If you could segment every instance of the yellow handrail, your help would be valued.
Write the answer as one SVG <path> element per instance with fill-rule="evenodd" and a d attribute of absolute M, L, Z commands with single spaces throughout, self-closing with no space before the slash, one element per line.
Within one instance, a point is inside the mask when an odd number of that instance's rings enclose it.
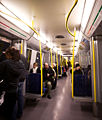
<path fill-rule="evenodd" d="M 58 55 L 56 51 L 56 56 L 57 68 L 57 79 L 58 77 Z"/>
<path fill-rule="evenodd" d="M 79 0 L 75 0 L 75 3 L 74 4 L 70 10 L 67 16 L 66 21 L 66 28 L 70 35 L 74 37 L 73 33 L 71 33 L 68 27 L 68 20 L 70 15 L 72 11 L 76 5 L 78 1 Z"/>
<path fill-rule="evenodd" d="M 62 74 L 62 59 L 60 54 L 60 64 L 61 76 Z"/>
<path fill-rule="evenodd" d="M 21 50 L 20 51 L 22 55 L 23 53 L 23 44 L 21 40 Z"/>
<path fill-rule="evenodd" d="M 66 60 L 66 66 L 67 64 L 67 58 Z"/>
<path fill-rule="evenodd" d="M 75 39 L 76 31 L 74 31 L 74 35 L 73 44 L 73 50 L 72 63 L 72 99 L 74 96 L 74 53 L 75 43 Z"/>
<path fill-rule="evenodd" d="M 72 11 L 76 5 L 78 1 L 79 0 L 75 0 L 75 2 L 71 9 L 70 10 L 67 16 L 66 21 L 66 28 L 69 34 L 74 37 L 73 42 L 73 51 L 72 64 L 72 99 L 74 96 L 74 89 L 73 91 L 74 87 L 73 88 L 74 85 L 74 54 L 75 42 L 76 30 L 74 30 L 74 34 L 72 33 L 71 32 L 68 27 L 68 20 L 70 15 Z"/>
<path fill-rule="evenodd" d="M 53 69 L 53 65 L 52 56 L 52 49 L 50 49 L 51 57 L 51 66 Z"/>
<path fill-rule="evenodd" d="M 42 63 L 42 56 L 41 45 L 41 41 L 39 39 L 39 43 L 40 53 L 40 57 L 41 71 L 41 97 L 43 94 L 43 76 Z M 0 10 L 1 13 L 6 15 L 21 22 L 25 24 L 26 25 L 31 29 L 39 36 L 41 35 L 32 27 L 22 20 L 16 17 L 14 17 Z"/>
<path fill-rule="evenodd" d="M 40 59 L 41 71 L 41 97 L 43 94 L 43 71 L 42 66 L 43 68 L 42 63 L 42 56 L 41 45 L 41 41 L 39 39 L 39 43 L 40 53 Z"/>
<path fill-rule="evenodd" d="M 0 10 L 1 13 L 6 15 L 10 17 L 19 21 L 23 23 L 29 27 L 31 29 L 39 36 L 41 35 L 33 28 L 25 22 L 22 20 L 16 17 L 14 17 Z"/>
<path fill-rule="evenodd" d="M 93 68 L 94 80 L 94 102 L 96 102 L 96 79 L 95 66 L 95 55 L 94 44 L 94 40 L 92 40 L 93 53 Z"/>

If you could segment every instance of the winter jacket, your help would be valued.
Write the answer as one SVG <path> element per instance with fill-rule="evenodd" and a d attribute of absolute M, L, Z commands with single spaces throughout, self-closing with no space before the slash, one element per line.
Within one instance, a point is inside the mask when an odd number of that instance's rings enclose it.
<path fill-rule="evenodd" d="M 0 62 L 0 79 L 3 79 L 4 83 L 4 88 L 6 92 L 16 92 L 18 83 L 20 80 L 24 80 L 26 75 L 26 71 L 23 64 L 21 62 L 12 60 L 6 60 L 2 62 Z"/>

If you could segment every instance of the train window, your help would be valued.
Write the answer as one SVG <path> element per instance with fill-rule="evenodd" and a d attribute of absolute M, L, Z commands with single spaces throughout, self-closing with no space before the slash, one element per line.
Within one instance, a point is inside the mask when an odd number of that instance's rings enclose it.
<path fill-rule="evenodd" d="M 40 53 L 38 51 L 36 57 L 36 63 L 37 61 L 39 68 L 40 66 Z"/>
<path fill-rule="evenodd" d="M 27 50 L 26 54 L 28 63 L 28 69 L 30 67 L 30 63 L 31 59 L 32 50 L 28 49 Z"/>
<path fill-rule="evenodd" d="M 10 45 L 11 44 L 4 41 L 0 40 L 0 54 L 1 56 L 2 52 L 6 50 Z"/>

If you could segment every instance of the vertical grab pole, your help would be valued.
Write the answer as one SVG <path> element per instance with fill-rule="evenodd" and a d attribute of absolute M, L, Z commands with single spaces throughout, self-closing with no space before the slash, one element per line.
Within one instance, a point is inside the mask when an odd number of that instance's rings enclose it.
<path fill-rule="evenodd" d="M 56 56 L 57 68 L 57 79 L 58 77 L 58 55 L 56 51 Z"/>
<path fill-rule="evenodd" d="M 23 54 L 23 42 L 21 40 L 21 48 L 20 53 Z"/>
<path fill-rule="evenodd" d="M 40 59 L 41 71 L 41 97 L 43 94 L 43 75 L 42 62 L 42 55 L 41 46 L 41 42 L 39 38 L 39 42 L 40 54 Z"/>
<path fill-rule="evenodd" d="M 63 55 L 62 57 L 62 67 L 63 65 Z"/>
<path fill-rule="evenodd" d="M 73 50 L 72 63 L 72 99 L 74 96 L 74 54 L 75 42 L 76 30 L 74 30 L 74 34 L 73 45 Z"/>
<path fill-rule="evenodd" d="M 66 66 L 67 64 L 67 57 L 66 59 Z"/>
<path fill-rule="evenodd" d="M 92 37 L 92 42 L 93 54 L 93 68 L 94 80 L 94 101 L 96 104 L 96 79 L 95 66 L 95 54 L 94 45 L 94 41 Z"/>
<path fill-rule="evenodd" d="M 60 64 L 61 74 L 62 76 L 62 63 L 61 54 L 60 56 Z"/>
<path fill-rule="evenodd" d="M 52 56 L 52 49 L 50 49 L 51 57 L 51 66 L 53 69 L 53 65 Z"/>

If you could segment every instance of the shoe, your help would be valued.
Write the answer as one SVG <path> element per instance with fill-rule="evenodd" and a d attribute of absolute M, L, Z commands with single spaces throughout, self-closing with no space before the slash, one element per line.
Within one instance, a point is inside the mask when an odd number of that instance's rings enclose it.
<path fill-rule="evenodd" d="M 23 116 L 21 115 L 16 117 L 18 118 L 16 119 L 19 119 Z"/>
<path fill-rule="evenodd" d="M 43 98 L 47 97 L 46 96 L 45 93 L 42 97 Z"/>
<path fill-rule="evenodd" d="M 49 95 L 46 97 L 49 99 L 51 99 L 51 96 Z"/>

